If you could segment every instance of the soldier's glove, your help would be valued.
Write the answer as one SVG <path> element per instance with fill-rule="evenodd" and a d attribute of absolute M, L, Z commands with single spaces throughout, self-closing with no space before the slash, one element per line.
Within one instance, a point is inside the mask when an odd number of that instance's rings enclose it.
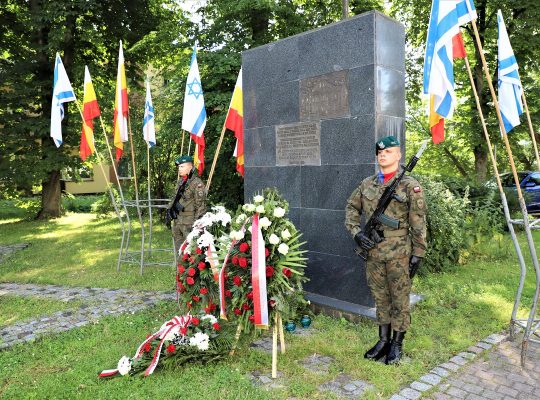
<path fill-rule="evenodd" d="M 357 243 L 360 248 L 366 251 L 368 251 L 375 247 L 375 242 L 362 232 L 360 230 L 354 237 L 355 242 Z"/>
<path fill-rule="evenodd" d="M 416 256 L 412 255 L 410 259 L 409 266 L 409 274 L 411 280 L 416 274 L 420 266 L 422 261 L 421 257 Z"/>
<path fill-rule="evenodd" d="M 167 212 L 165 216 L 165 224 L 168 229 L 171 229 L 171 224 L 172 220 L 168 211 Z"/>
<path fill-rule="evenodd" d="M 167 209 L 167 214 L 171 220 L 177 219 L 178 213 L 175 206 L 173 205 L 171 208 Z"/>

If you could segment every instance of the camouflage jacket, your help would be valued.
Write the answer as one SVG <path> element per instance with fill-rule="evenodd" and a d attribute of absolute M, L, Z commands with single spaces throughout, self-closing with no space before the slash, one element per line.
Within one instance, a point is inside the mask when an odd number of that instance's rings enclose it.
<path fill-rule="evenodd" d="M 382 260 L 386 260 L 413 255 L 423 257 L 426 250 L 426 222 L 425 218 L 427 209 L 422 190 L 417 180 L 409 176 L 404 176 L 395 193 L 405 201 L 403 203 L 393 199 L 384 213 L 388 216 L 397 219 L 400 223 L 399 229 L 394 229 L 383 225 L 379 226 L 384 233 L 385 239 L 369 252 L 369 256 Z M 346 211 L 345 226 L 353 236 L 360 231 L 361 217 L 362 212 L 367 221 L 373 213 L 384 190 L 398 176 L 397 175 L 385 184 L 379 184 L 378 175 L 371 176 L 363 180 L 359 186 L 353 192 L 347 202 Z"/>
<path fill-rule="evenodd" d="M 183 195 L 180 199 L 179 202 L 184 208 L 183 212 L 178 213 L 177 223 L 186 224 L 192 224 L 197 219 L 201 217 L 206 211 L 206 188 L 201 178 L 194 173 L 188 180 Z M 170 208 L 183 181 L 181 176 L 177 183 L 171 200 L 168 206 Z"/>

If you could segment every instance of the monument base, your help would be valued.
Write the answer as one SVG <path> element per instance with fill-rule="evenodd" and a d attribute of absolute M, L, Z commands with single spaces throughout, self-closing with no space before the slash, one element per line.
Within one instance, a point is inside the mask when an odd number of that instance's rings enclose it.
<path fill-rule="evenodd" d="M 310 308 L 315 313 L 321 313 L 336 318 L 344 318 L 349 321 L 356 323 L 360 322 L 364 317 L 372 320 L 376 320 L 376 314 L 375 307 L 368 307 L 313 293 L 306 292 L 305 296 L 311 303 Z M 410 296 L 411 309 L 418 302 L 423 300 L 424 296 L 419 294 L 411 293 Z"/>

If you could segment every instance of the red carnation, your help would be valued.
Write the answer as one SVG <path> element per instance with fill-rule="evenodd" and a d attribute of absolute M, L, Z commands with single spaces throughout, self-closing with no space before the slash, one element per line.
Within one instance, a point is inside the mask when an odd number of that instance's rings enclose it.
<path fill-rule="evenodd" d="M 276 301 L 272 299 L 270 300 L 268 301 L 270 302 L 268 302 L 271 307 L 274 307 L 276 303 Z"/>
<path fill-rule="evenodd" d="M 273 276 L 274 272 L 274 268 L 271 266 L 266 266 L 266 277 L 269 277 Z"/>
<path fill-rule="evenodd" d="M 184 253 L 183 257 L 183 261 L 184 261 L 188 260 L 189 256 L 187 253 Z"/>
<path fill-rule="evenodd" d="M 173 353 L 176 349 L 176 348 L 173 344 L 169 344 L 166 349 L 167 353 Z"/>
<path fill-rule="evenodd" d="M 196 249 L 196 253 L 198 254 L 202 254 L 203 252 L 204 251 L 200 248 L 198 246 Z"/>
<path fill-rule="evenodd" d="M 208 289 L 206 287 L 202 287 L 200 290 L 201 295 L 202 294 L 206 294 L 208 293 Z"/>
<path fill-rule="evenodd" d="M 246 268 L 248 264 L 247 258 L 241 257 L 238 260 L 239 266 L 242 268 Z"/>
<path fill-rule="evenodd" d="M 151 343 L 149 342 L 145 344 L 143 348 L 143 349 L 145 352 L 149 352 L 151 349 Z"/>
<path fill-rule="evenodd" d="M 192 285 L 194 285 L 195 282 L 193 278 L 189 277 L 186 280 L 187 284 Z"/>
<path fill-rule="evenodd" d="M 292 275 L 292 271 L 288 268 L 284 268 L 283 270 L 283 274 L 288 278 L 290 278 Z"/>
<path fill-rule="evenodd" d="M 192 277 L 196 274 L 196 272 L 195 268 L 191 267 L 188 270 L 188 274 L 191 278 Z"/>
<path fill-rule="evenodd" d="M 265 248 L 265 257 L 268 257 L 270 254 L 270 252 L 268 248 Z"/>
<path fill-rule="evenodd" d="M 237 256 L 233 256 L 231 261 L 234 265 L 238 265 L 238 258 Z"/>
<path fill-rule="evenodd" d="M 252 316 L 249 316 L 249 322 L 250 320 L 253 324 L 255 320 L 255 319 L 254 315 L 250 315 Z"/>
<path fill-rule="evenodd" d="M 185 268 L 181 265 L 179 265 L 178 268 L 178 272 L 179 274 L 183 274 L 185 272 Z"/>
<path fill-rule="evenodd" d="M 194 263 L 194 259 L 192 256 L 190 257 L 189 258 L 190 263 Z"/>
<path fill-rule="evenodd" d="M 198 302 L 200 301 L 200 297 L 195 295 L 192 296 L 193 301 Z"/>
<path fill-rule="evenodd" d="M 250 292 L 245 296 L 250 300 L 254 299 L 253 298 L 253 291 L 251 292 Z"/>
<path fill-rule="evenodd" d="M 206 268 L 206 266 L 205 262 L 202 261 L 198 263 L 198 268 L 201 272 L 202 271 Z"/>
<path fill-rule="evenodd" d="M 200 321 L 198 318 L 194 317 L 193 316 L 191 323 L 192 321 L 192 324 L 196 326 L 199 325 Z"/>
<path fill-rule="evenodd" d="M 243 309 L 247 311 L 248 310 L 250 309 L 249 305 L 246 303 L 245 302 L 242 306 Z"/>
<path fill-rule="evenodd" d="M 240 252 L 245 253 L 247 253 L 249 250 L 249 246 L 248 244 L 244 242 L 245 243 L 241 243 L 239 247 Z"/>
<path fill-rule="evenodd" d="M 178 282 L 178 289 L 177 289 L 179 293 L 183 293 L 185 290 L 185 288 L 181 282 Z"/>
<path fill-rule="evenodd" d="M 216 306 L 217 308 L 216 304 L 211 304 L 213 303 L 209 304 L 209 308 L 211 312 L 212 311 L 216 310 Z"/>
<path fill-rule="evenodd" d="M 232 294 L 230 290 L 226 290 L 225 293 L 225 297 L 229 297 L 228 298 L 232 297 Z"/>
<path fill-rule="evenodd" d="M 239 308 L 235 308 L 234 310 L 234 314 L 237 315 L 241 315 L 242 313 L 242 312 Z"/>
<path fill-rule="evenodd" d="M 236 286 L 241 286 L 242 282 L 240 277 L 238 276 L 234 276 L 233 279 L 233 284 Z"/>
<path fill-rule="evenodd" d="M 214 330 L 218 331 L 219 330 L 222 328 L 220 327 L 219 323 L 214 323 L 213 326 Z"/>

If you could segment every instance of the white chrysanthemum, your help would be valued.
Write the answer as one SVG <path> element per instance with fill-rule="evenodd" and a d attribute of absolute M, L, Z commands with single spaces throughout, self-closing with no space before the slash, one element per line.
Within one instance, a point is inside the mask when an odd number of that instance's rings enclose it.
<path fill-rule="evenodd" d="M 127 375 L 131 369 L 132 365 L 131 359 L 125 356 L 124 356 L 119 360 L 117 368 L 121 376 Z"/>
<path fill-rule="evenodd" d="M 217 222 L 221 222 L 222 226 L 224 226 L 224 227 L 231 222 L 232 218 L 231 215 L 225 212 L 223 213 L 216 214 Z"/>
<path fill-rule="evenodd" d="M 279 237 L 276 235 L 275 234 L 271 234 L 269 238 L 269 242 L 274 245 L 278 244 L 280 241 Z"/>
<path fill-rule="evenodd" d="M 226 211 L 225 207 L 220 205 L 215 205 L 217 206 L 213 206 L 212 209 L 216 214 L 221 214 L 226 213 Z"/>
<path fill-rule="evenodd" d="M 260 226 L 264 229 L 268 228 L 272 223 L 267 217 L 264 217 L 259 220 Z"/>
<path fill-rule="evenodd" d="M 264 201 L 264 197 L 261 195 L 256 195 L 254 198 L 254 203 L 262 203 Z"/>
<path fill-rule="evenodd" d="M 250 205 L 249 203 L 244 205 L 243 204 L 242 209 L 247 212 L 251 212 L 255 211 L 255 205 L 251 204 Z"/>
<path fill-rule="evenodd" d="M 199 236 L 202 231 L 202 230 L 197 228 L 193 228 L 186 238 L 188 245 L 186 248 L 186 250 L 189 248 L 189 244 L 196 238 Z M 189 253 L 189 251 L 185 251 L 183 252 L 185 253 Z"/>
<path fill-rule="evenodd" d="M 218 322 L 217 318 L 214 315 L 208 314 L 205 315 L 201 317 L 201 320 L 208 319 L 209 319 L 211 324 L 217 323 Z"/>
<path fill-rule="evenodd" d="M 204 333 L 200 332 L 196 332 L 194 336 L 190 338 L 190 345 L 192 346 L 196 346 L 198 349 L 203 351 L 208 349 L 209 347 L 209 336 Z"/>
<path fill-rule="evenodd" d="M 282 231 L 281 236 L 284 240 L 288 240 L 291 236 L 291 234 L 288 229 L 286 229 Z"/>
<path fill-rule="evenodd" d="M 262 214 L 265 212 L 264 206 L 262 205 L 258 205 L 255 210 L 257 213 Z"/>
<path fill-rule="evenodd" d="M 247 218 L 246 214 L 243 214 L 243 213 L 239 215 L 236 219 L 236 223 L 241 223 Z"/>
<path fill-rule="evenodd" d="M 278 252 L 284 255 L 288 254 L 289 248 L 285 243 L 281 243 L 278 248 Z"/>
<path fill-rule="evenodd" d="M 214 243 L 214 236 L 209 232 L 205 230 L 203 234 L 199 236 L 197 240 L 197 244 L 199 248 L 203 248 L 208 247 L 212 244 Z"/>
<path fill-rule="evenodd" d="M 281 207 L 276 207 L 273 213 L 274 217 L 281 218 L 285 215 L 285 209 L 284 209 Z"/>

